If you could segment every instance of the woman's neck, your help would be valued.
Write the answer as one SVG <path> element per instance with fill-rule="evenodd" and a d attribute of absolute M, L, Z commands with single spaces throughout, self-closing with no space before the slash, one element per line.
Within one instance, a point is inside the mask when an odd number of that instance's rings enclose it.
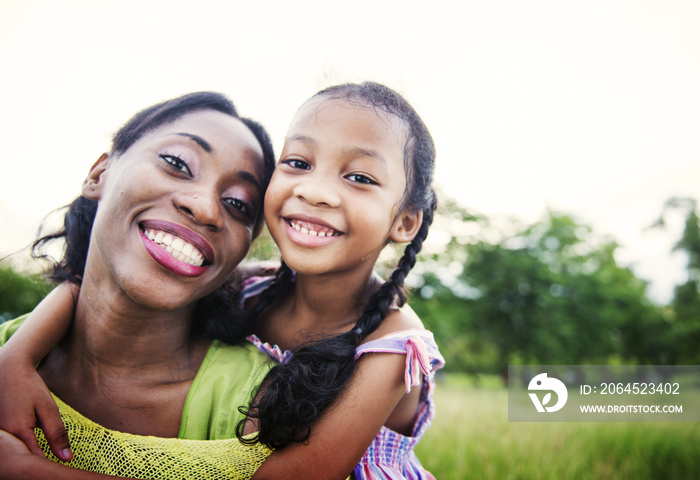
<path fill-rule="evenodd" d="M 193 307 L 173 312 L 160 312 L 137 305 L 122 292 L 106 291 L 94 288 L 88 284 L 83 284 L 77 302 L 73 327 L 64 343 L 71 352 L 90 359 L 90 362 L 124 368 L 133 368 L 142 371 L 146 368 L 155 367 L 160 364 L 169 364 L 178 359 L 186 359 L 193 346 L 191 335 L 191 322 Z"/>
<path fill-rule="evenodd" d="M 79 412 L 106 427 L 135 434 L 171 437 L 177 436 L 186 396 L 208 350 L 210 342 L 200 338 L 193 339 L 191 333 L 192 307 L 175 312 L 158 312 L 138 307 L 109 290 L 101 291 L 84 281 L 79 295 L 73 324 L 64 340 L 50 352 L 39 368 L 39 372 L 51 390 Z"/>

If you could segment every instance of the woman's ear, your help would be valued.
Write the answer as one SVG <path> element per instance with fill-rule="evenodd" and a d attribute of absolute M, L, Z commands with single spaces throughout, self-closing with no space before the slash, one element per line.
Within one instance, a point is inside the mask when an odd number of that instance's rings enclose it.
<path fill-rule="evenodd" d="M 99 200 L 101 196 L 103 187 L 107 176 L 106 172 L 110 157 L 108 153 L 103 153 L 92 166 L 86 179 L 84 180 L 82 188 L 82 195 L 89 199 Z"/>
<path fill-rule="evenodd" d="M 423 210 L 414 210 L 406 209 L 400 213 L 393 226 L 390 235 L 391 240 L 398 243 L 407 243 L 413 240 L 422 225 L 423 215 Z"/>

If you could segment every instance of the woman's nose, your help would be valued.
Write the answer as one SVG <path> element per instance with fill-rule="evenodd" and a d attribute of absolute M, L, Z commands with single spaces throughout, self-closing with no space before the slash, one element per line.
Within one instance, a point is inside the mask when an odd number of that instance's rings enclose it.
<path fill-rule="evenodd" d="M 198 192 L 182 192 L 178 193 L 173 197 L 176 208 L 182 213 L 188 216 L 196 223 L 216 231 L 220 230 L 223 226 L 223 219 L 221 210 L 222 206 L 217 195 L 200 191 Z"/>
<path fill-rule="evenodd" d="M 334 208 L 340 206 L 341 199 L 338 193 L 338 186 L 330 179 L 320 175 L 314 176 L 310 175 L 300 179 L 298 184 L 295 186 L 294 193 L 296 197 L 302 199 L 311 205 L 326 206 Z"/>

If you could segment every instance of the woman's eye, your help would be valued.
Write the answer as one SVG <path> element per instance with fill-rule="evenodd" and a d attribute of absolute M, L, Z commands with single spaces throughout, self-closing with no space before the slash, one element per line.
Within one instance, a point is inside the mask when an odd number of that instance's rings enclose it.
<path fill-rule="evenodd" d="M 190 169 L 186 161 L 176 156 L 167 154 L 161 154 L 160 157 L 167 163 L 169 167 L 175 170 L 180 171 L 187 174 L 191 176 L 192 174 Z"/>
<path fill-rule="evenodd" d="M 375 185 L 378 183 L 373 180 L 367 176 L 362 174 L 351 174 L 346 176 L 348 179 L 356 183 L 358 183 L 370 185 Z"/>
<path fill-rule="evenodd" d="M 306 162 L 302 160 L 296 159 L 290 159 L 282 161 L 282 163 L 288 165 L 292 168 L 297 169 L 302 169 L 306 170 L 310 169 L 310 165 Z"/>
<path fill-rule="evenodd" d="M 255 216 L 255 208 L 247 202 L 240 199 L 234 198 L 226 198 L 224 201 L 227 205 L 233 208 L 238 212 L 242 214 L 249 219 L 253 219 Z"/>

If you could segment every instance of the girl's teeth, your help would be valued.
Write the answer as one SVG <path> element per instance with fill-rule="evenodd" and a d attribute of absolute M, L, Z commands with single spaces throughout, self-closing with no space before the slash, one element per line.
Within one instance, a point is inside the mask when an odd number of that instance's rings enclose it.
<path fill-rule="evenodd" d="M 290 222 L 291 226 L 296 230 L 304 234 L 315 236 L 319 236 L 324 237 L 329 236 L 333 236 L 334 231 L 321 231 L 311 230 L 308 228 L 301 226 L 295 222 Z"/>

